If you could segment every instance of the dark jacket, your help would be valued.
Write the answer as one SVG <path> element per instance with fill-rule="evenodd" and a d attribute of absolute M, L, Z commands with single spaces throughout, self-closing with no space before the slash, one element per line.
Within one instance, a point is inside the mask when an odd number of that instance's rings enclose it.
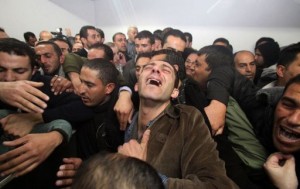
<path fill-rule="evenodd" d="M 149 125 L 151 132 L 148 144 L 147 157 L 146 161 L 152 165 L 160 173 L 168 177 L 168 188 L 183 188 L 187 189 L 196 188 L 238 188 L 226 175 L 223 161 L 219 159 L 215 143 L 213 140 L 201 114 L 196 108 L 180 104 L 175 106 L 169 105 L 162 113 L 162 114 Z M 133 123 L 131 127 L 132 129 L 127 136 L 127 139 L 131 138 L 138 139 L 137 130 L 137 126 Z"/>

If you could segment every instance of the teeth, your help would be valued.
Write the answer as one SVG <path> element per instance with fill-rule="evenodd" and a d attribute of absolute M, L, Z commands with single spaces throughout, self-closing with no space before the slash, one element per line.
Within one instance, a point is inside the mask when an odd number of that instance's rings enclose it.
<path fill-rule="evenodd" d="M 159 86 L 161 86 L 161 82 L 159 80 L 153 79 L 149 79 L 147 83 L 148 84 Z"/>
<path fill-rule="evenodd" d="M 280 130 L 280 134 L 290 139 L 295 140 L 300 138 L 299 134 L 293 133 L 284 129 L 281 127 Z"/>

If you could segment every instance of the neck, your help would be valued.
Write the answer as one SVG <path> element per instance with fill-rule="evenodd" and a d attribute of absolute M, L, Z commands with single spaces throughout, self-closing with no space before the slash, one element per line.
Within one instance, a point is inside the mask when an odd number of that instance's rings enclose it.
<path fill-rule="evenodd" d="M 170 101 L 159 103 L 156 100 L 155 102 L 151 100 L 145 100 L 141 99 L 140 102 L 138 120 L 138 126 L 139 136 L 140 134 L 142 135 L 147 128 L 147 124 L 151 121 L 155 119 L 161 113 L 165 110 L 165 109 L 170 103 Z"/>

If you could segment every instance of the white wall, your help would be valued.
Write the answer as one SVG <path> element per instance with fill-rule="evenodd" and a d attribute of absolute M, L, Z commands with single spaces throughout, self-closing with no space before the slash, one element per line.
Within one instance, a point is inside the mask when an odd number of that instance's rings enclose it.
<path fill-rule="evenodd" d="M 66 28 L 71 28 L 73 34 L 78 33 L 81 26 L 89 24 L 94 25 L 104 30 L 106 37 L 106 42 L 111 41 L 112 35 L 116 32 L 120 31 L 126 33 L 127 26 L 132 25 L 137 25 L 140 31 L 146 29 L 152 31 L 169 26 L 193 33 L 194 41 L 194 47 L 198 49 L 206 45 L 210 45 L 217 37 L 226 37 L 231 43 L 235 51 L 243 49 L 252 50 L 255 42 L 258 38 L 264 36 L 273 37 L 282 47 L 291 43 L 300 41 L 300 28 L 297 24 L 294 28 L 293 23 L 289 23 L 289 27 L 270 27 L 250 26 L 241 25 L 241 27 L 225 26 L 214 26 L 202 25 L 197 16 L 195 16 L 195 25 L 190 24 L 186 24 L 182 21 L 176 25 L 176 16 L 183 16 L 176 14 L 172 15 L 175 21 L 171 22 L 162 23 L 161 15 L 153 13 L 150 16 L 155 18 L 146 23 L 139 21 L 134 13 L 128 14 L 124 21 L 121 20 L 127 12 L 121 12 L 120 15 L 107 15 L 108 13 L 115 14 L 118 12 L 106 11 L 105 13 L 106 17 L 104 18 L 97 8 L 102 5 L 102 0 L 94 1 L 86 0 L 5 0 L 0 0 L 1 4 L 0 9 L 0 27 L 4 27 L 9 36 L 23 40 L 23 33 L 27 31 L 32 31 L 37 35 L 42 30 L 56 31 L 54 30 L 59 27 Z M 112 6 L 116 6 L 117 0 L 114 0 Z M 130 15 L 135 15 L 135 18 L 130 19 Z M 119 22 L 116 22 L 115 18 L 116 16 Z M 295 18 L 298 23 L 299 18 Z M 280 26 L 285 24 L 277 24 Z M 205 18 L 200 19 L 205 20 Z"/>

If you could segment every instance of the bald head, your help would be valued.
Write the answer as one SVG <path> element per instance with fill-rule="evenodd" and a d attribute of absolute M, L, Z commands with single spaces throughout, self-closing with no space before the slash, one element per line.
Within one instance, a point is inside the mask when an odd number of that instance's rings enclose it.
<path fill-rule="evenodd" d="M 248 79 L 253 80 L 256 72 L 256 66 L 255 57 L 253 53 L 252 52 L 243 50 L 236 53 L 234 59 L 234 65 L 237 71 L 241 74 L 248 78 Z"/>

